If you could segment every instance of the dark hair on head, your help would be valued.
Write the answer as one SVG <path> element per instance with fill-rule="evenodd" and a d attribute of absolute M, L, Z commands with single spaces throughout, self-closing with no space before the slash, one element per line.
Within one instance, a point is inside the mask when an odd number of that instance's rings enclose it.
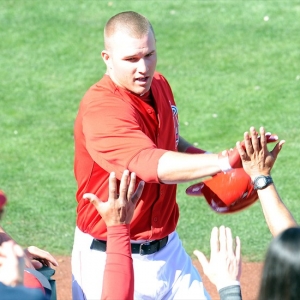
<path fill-rule="evenodd" d="M 151 24 L 147 18 L 140 14 L 133 11 L 126 11 L 117 14 L 109 19 L 105 26 L 104 32 L 106 37 L 109 37 L 114 34 L 118 30 L 122 30 L 120 31 L 126 32 L 130 35 L 136 38 L 141 38 L 151 30 L 154 35 L 154 31 Z"/>
<path fill-rule="evenodd" d="M 267 251 L 264 264 L 258 300 L 296 300 L 300 299 L 300 227 L 293 227 L 286 230 L 272 240 Z"/>

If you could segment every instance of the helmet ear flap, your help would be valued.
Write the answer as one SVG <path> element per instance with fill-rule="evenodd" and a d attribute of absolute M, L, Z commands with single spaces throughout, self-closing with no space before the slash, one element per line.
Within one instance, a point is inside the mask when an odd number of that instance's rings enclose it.
<path fill-rule="evenodd" d="M 187 188 L 186 193 L 193 196 L 204 196 L 210 207 L 217 213 L 231 213 L 240 211 L 252 205 L 258 198 L 257 192 L 254 188 L 250 178 L 243 168 L 236 168 L 238 169 L 233 169 L 225 173 L 222 172 L 218 173 L 211 178 L 202 182 L 193 185 Z"/>

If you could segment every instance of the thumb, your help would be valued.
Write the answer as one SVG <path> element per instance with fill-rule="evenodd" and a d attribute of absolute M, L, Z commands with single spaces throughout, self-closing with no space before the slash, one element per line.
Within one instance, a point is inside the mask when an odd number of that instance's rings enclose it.
<path fill-rule="evenodd" d="M 276 159 L 283 146 L 283 145 L 285 142 L 285 140 L 281 140 L 283 141 L 278 142 L 275 146 L 273 150 L 271 152 L 275 158 Z"/>
<path fill-rule="evenodd" d="M 207 259 L 204 254 L 200 251 L 199 250 L 195 250 L 193 251 L 194 255 L 198 258 L 198 260 L 200 263 L 203 269 L 203 270 L 205 274 L 205 271 L 207 268 L 209 264 Z"/>
<path fill-rule="evenodd" d="M 91 203 L 100 202 L 100 199 L 95 195 L 91 193 L 86 193 L 83 195 L 83 199 L 86 199 L 90 201 Z"/>

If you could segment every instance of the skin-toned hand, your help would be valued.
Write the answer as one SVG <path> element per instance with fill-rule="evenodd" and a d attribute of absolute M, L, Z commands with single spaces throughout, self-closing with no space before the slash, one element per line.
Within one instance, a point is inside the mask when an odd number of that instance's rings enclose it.
<path fill-rule="evenodd" d="M 25 255 L 25 266 L 29 268 L 33 268 L 38 269 L 42 267 L 43 266 L 50 266 L 50 263 L 55 266 L 58 266 L 58 264 L 54 257 L 49 253 L 39 248 L 34 246 L 31 246 L 26 249 L 24 249 Z M 0 225 L 0 245 L 4 242 L 8 241 L 12 241 L 16 243 L 5 231 Z"/>
<path fill-rule="evenodd" d="M 227 227 L 221 226 L 218 230 L 217 226 L 212 229 L 210 242 L 211 250 L 210 261 L 208 261 L 204 254 L 196 249 L 194 252 L 203 268 L 204 273 L 209 279 L 217 288 L 219 290 L 223 287 L 236 283 L 236 281 L 239 281 L 241 274 L 241 246 L 239 237 L 236 237 L 235 242 L 235 248 L 234 246 L 231 229 Z"/>
<path fill-rule="evenodd" d="M 26 264 L 28 267 L 32 267 L 36 269 L 39 269 L 44 266 L 48 266 L 48 268 L 51 264 L 54 266 L 58 266 L 58 262 L 55 259 L 50 253 L 35 246 L 31 246 L 25 249 L 24 249 L 26 256 Z M 28 260 L 30 261 L 32 265 L 28 264 Z"/>
<path fill-rule="evenodd" d="M 245 148 L 242 147 L 240 142 L 237 142 L 236 145 L 242 161 L 243 167 L 246 173 L 250 176 L 252 180 L 256 177 L 260 175 L 270 175 L 270 172 L 282 147 L 285 142 L 284 140 L 279 141 L 275 146 L 272 151 L 269 151 L 267 147 L 267 143 L 265 135 L 265 131 L 264 127 L 260 127 L 260 138 L 258 138 L 258 133 L 253 126 L 250 129 L 250 134 L 247 132 L 244 133 Z"/>
<path fill-rule="evenodd" d="M 11 241 L 4 242 L 0 247 L 0 282 L 8 286 L 14 286 L 23 284 L 24 269 L 25 265 L 24 253 L 21 247 L 13 242 L 15 241 L 9 240 Z"/>
<path fill-rule="evenodd" d="M 107 226 L 113 226 L 123 224 L 128 224 L 131 222 L 136 204 L 140 198 L 143 191 L 144 186 L 144 182 L 140 181 L 135 192 L 136 178 L 136 174 L 132 172 L 129 177 L 129 171 L 125 170 L 122 176 L 119 189 L 119 196 L 117 193 L 117 180 L 114 172 L 110 172 L 109 183 L 109 198 L 107 202 L 102 202 L 98 197 L 93 194 L 89 193 L 83 195 L 83 199 L 89 199 L 93 204 L 103 219 Z"/>

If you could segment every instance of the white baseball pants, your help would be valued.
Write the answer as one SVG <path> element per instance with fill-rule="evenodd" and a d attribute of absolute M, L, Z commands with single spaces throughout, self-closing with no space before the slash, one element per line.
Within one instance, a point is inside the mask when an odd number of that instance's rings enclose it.
<path fill-rule="evenodd" d="M 134 269 L 134 287 L 135 285 L 134 299 L 165 299 L 163 300 L 172 299 L 190 299 L 211 299 L 204 287 L 200 275 L 192 263 L 191 259 L 184 249 L 177 233 L 173 232 L 169 237 L 167 245 L 162 249 L 154 254 L 142 256 L 139 254 L 132 254 Z M 72 255 L 72 294 L 73 300 L 99 300 L 101 297 L 103 276 L 106 258 L 106 253 L 99 251 L 90 249 L 93 237 L 80 231 L 77 227 L 75 233 Z M 116 281 L 115 288 L 122 288 Z"/>

